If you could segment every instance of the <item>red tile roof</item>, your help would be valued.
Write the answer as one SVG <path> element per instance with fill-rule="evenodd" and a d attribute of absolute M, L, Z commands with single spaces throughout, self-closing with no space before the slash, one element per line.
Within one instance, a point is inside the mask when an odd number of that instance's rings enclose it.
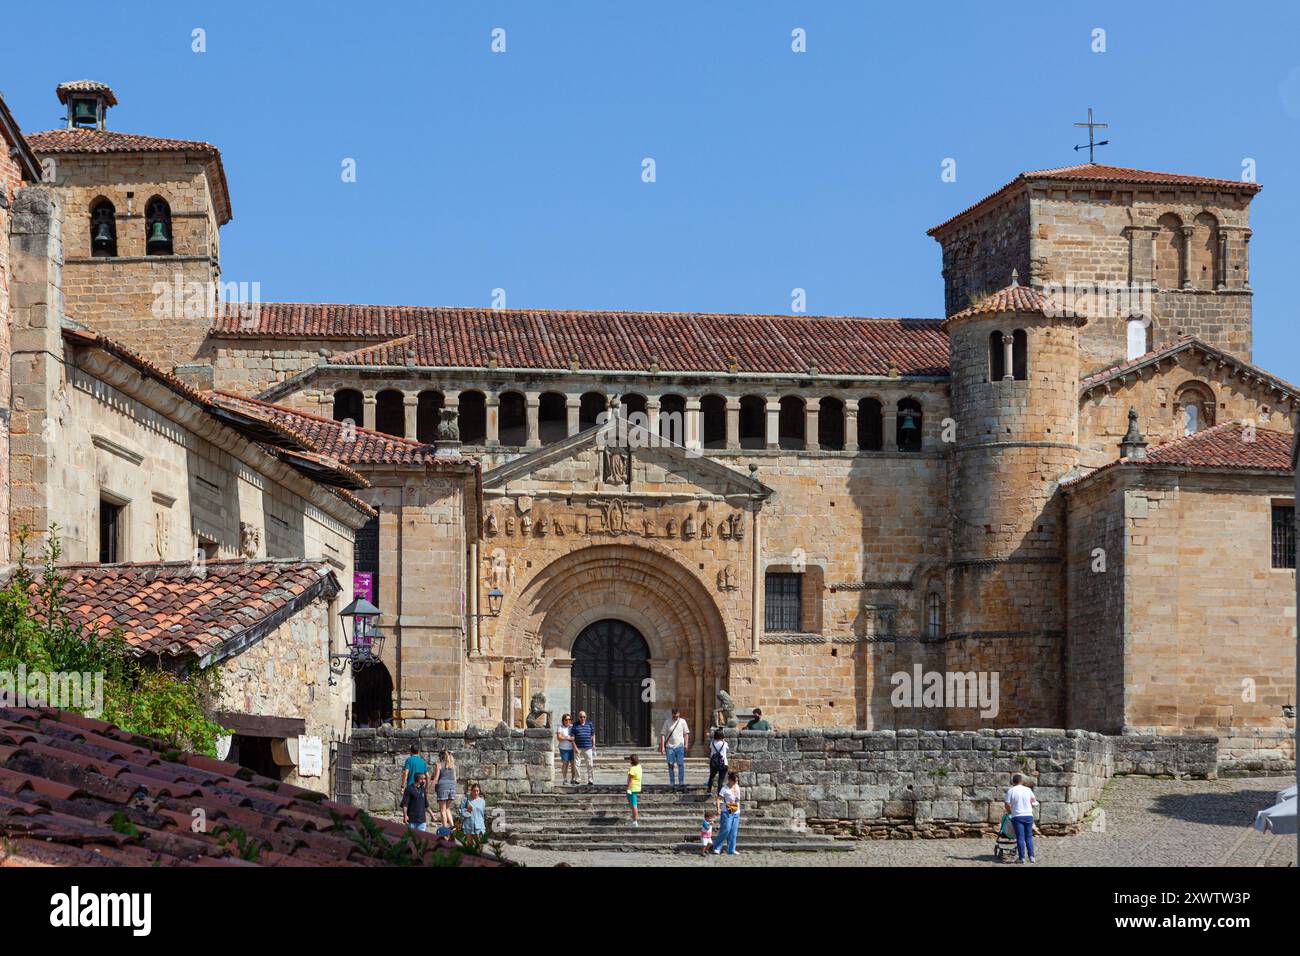
<path fill-rule="evenodd" d="M 1123 377 L 1142 367 L 1158 363 L 1165 359 L 1183 352 L 1198 352 L 1218 363 L 1229 366 L 1246 375 L 1248 379 L 1293 396 L 1300 396 L 1300 389 L 1248 362 L 1244 361 L 1193 336 L 1185 336 L 1169 345 L 1129 360 L 1091 372 L 1079 380 L 1081 392 L 1085 393 L 1108 381 Z"/>
<path fill-rule="evenodd" d="M 1256 193 L 1262 188 L 1258 183 L 1136 169 L 1092 163 L 1024 172 L 1002 187 L 926 232 L 931 236 L 1000 198 L 1025 183 L 1043 181 L 1055 181 L 1102 184 L 1206 187 Z"/>
<path fill-rule="evenodd" d="M 1285 474 L 1292 474 L 1292 434 L 1275 430 L 1256 427 L 1250 432 L 1242 422 L 1230 421 L 1166 443 L 1150 446 L 1144 458 L 1120 458 L 1077 478 L 1062 482 L 1062 488 L 1070 489 L 1098 475 L 1120 467 L 1158 468 L 1163 467 L 1212 470 L 1238 470 L 1243 472 Z"/>
<path fill-rule="evenodd" d="M 223 225 L 231 220 L 232 213 L 229 189 L 219 149 L 207 142 L 165 138 L 93 128 L 78 127 L 50 130 L 29 134 L 26 139 L 37 154 L 89 154 L 178 152 L 202 154 L 207 159 L 219 224 Z"/>
<path fill-rule="evenodd" d="M 778 374 L 803 374 L 885 375 L 894 367 L 900 375 L 943 376 L 948 373 L 947 339 L 936 320 L 724 314 L 475 309 L 314 306 L 285 304 L 263 307 L 258 325 L 243 329 L 237 316 L 218 323 L 212 334 L 219 337 L 366 338 L 398 333 L 392 340 L 332 357 L 329 364 L 486 368 L 494 361 L 500 368 L 569 370 L 574 360 L 584 370 L 647 371 L 654 362 L 665 372 L 726 372 L 734 358 L 739 371 Z"/>
<path fill-rule="evenodd" d="M 982 298 L 973 304 L 949 317 L 943 325 L 947 329 L 952 321 L 977 316 L 1010 313 L 1034 313 L 1052 317 L 1080 318 L 1077 313 L 1071 311 L 1037 289 L 1014 283 Z"/>
<path fill-rule="evenodd" d="M 319 597 L 332 598 L 340 589 L 333 571 L 325 564 L 296 560 L 258 560 L 232 559 L 208 561 L 196 568 L 191 562 L 100 564 L 70 565 L 59 569 L 66 576 L 64 608 L 75 622 L 86 628 L 121 629 L 124 640 L 139 655 L 209 655 L 233 640 L 262 635 Z"/>
<path fill-rule="evenodd" d="M 391 845 L 400 842 L 407 832 L 400 823 L 362 816 L 357 808 L 326 799 L 321 795 L 210 757 L 184 752 L 74 713 L 45 708 L 0 708 L 0 865 L 121 866 L 257 865 L 262 866 L 384 866 L 386 861 L 362 850 L 360 838 L 368 823 Z M 412 833 L 406 863 L 457 862 L 465 866 L 499 865 L 495 859 L 460 853 L 452 841 Z M 193 810 L 203 808 L 205 827 L 195 833 Z M 241 846 L 255 848 L 255 860 L 241 855 Z"/>
<path fill-rule="evenodd" d="M 278 424 L 322 453 L 349 465 L 410 464 L 431 465 L 440 469 L 470 472 L 478 469 L 478 462 L 475 458 L 456 455 L 436 455 L 433 447 L 413 440 L 396 437 L 361 427 L 347 428 L 339 422 L 228 392 L 218 390 L 207 394 L 218 404 Z"/>
<path fill-rule="evenodd" d="M 114 93 L 108 85 L 98 81 L 85 79 L 65 82 L 56 87 L 56 93 L 61 103 L 66 103 L 70 93 L 99 93 L 104 94 L 105 102 L 110 106 L 118 105 L 118 101 Z"/>

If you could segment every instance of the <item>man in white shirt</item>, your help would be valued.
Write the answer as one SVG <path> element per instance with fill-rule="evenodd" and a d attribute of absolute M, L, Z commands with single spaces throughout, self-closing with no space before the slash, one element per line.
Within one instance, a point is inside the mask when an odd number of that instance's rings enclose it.
<path fill-rule="evenodd" d="M 1017 839 L 1018 863 L 1024 864 L 1027 851 L 1030 864 L 1036 862 L 1033 838 L 1033 809 L 1038 803 L 1031 788 L 1023 784 L 1023 776 L 1018 773 L 1012 776 L 1012 786 L 1007 790 L 1004 804 L 1006 812 L 1010 815 Z"/>
<path fill-rule="evenodd" d="M 673 708 L 671 717 L 665 721 L 661 730 L 660 751 L 666 755 L 670 786 L 685 790 L 685 771 L 684 756 L 689 744 L 690 729 L 687 723 L 681 716 L 679 708 Z"/>

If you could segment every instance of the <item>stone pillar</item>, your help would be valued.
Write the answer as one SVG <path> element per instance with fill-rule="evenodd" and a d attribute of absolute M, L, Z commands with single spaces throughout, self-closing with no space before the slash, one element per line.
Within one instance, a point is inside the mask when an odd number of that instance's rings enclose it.
<path fill-rule="evenodd" d="M 651 435 L 650 442 L 656 442 L 660 434 L 660 408 L 661 396 L 657 395 L 647 395 L 646 402 L 647 419 L 648 419 L 647 427 Z"/>
<path fill-rule="evenodd" d="M 1215 254 L 1213 283 L 1215 289 L 1221 290 L 1226 288 L 1227 262 L 1228 236 L 1225 230 L 1219 229 L 1217 233 Z"/>
<path fill-rule="evenodd" d="M 580 430 L 580 419 L 581 399 L 581 395 L 566 395 L 566 406 L 567 422 L 566 435 L 571 437 L 577 434 Z"/>
<path fill-rule="evenodd" d="M 805 402 L 805 450 L 818 450 L 820 446 L 819 441 L 819 420 L 820 406 L 817 400 L 810 398 Z"/>
<path fill-rule="evenodd" d="M 779 448 L 779 426 L 780 404 L 779 400 L 767 400 L 766 405 L 766 447 L 770 449 Z"/>
<path fill-rule="evenodd" d="M 1002 341 L 1004 353 L 1004 370 L 1003 381 L 1009 381 L 1014 380 L 1013 367 L 1013 358 L 1014 354 L 1013 347 L 1014 342 L 1013 333 L 1004 333 Z"/>
<path fill-rule="evenodd" d="M 895 401 L 882 400 L 882 449 L 886 451 L 897 451 L 897 405 Z"/>
<path fill-rule="evenodd" d="M 1194 288 L 1191 272 L 1191 253 L 1194 234 L 1194 226 L 1185 225 L 1181 227 L 1183 240 L 1180 249 L 1180 272 L 1182 289 L 1190 289 Z"/>
<path fill-rule="evenodd" d="M 408 393 L 404 395 L 405 428 L 404 437 L 414 440 L 418 438 L 418 394 Z"/>
<path fill-rule="evenodd" d="M 372 390 L 368 390 L 363 393 L 363 416 L 362 427 L 367 429 L 374 430 L 376 422 L 376 392 Z"/>
<path fill-rule="evenodd" d="M 761 505 L 755 501 L 752 506 L 752 535 L 751 576 L 753 592 L 751 598 L 751 654 L 756 660 L 759 656 L 761 636 L 764 624 L 764 615 L 765 583 L 762 571 L 762 554 L 760 512 Z"/>
<path fill-rule="evenodd" d="M 525 447 L 532 448 L 540 447 L 539 426 L 539 413 L 540 393 L 535 391 L 529 391 L 525 393 L 526 411 L 526 438 Z"/>
<path fill-rule="evenodd" d="M 844 450 L 851 452 L 859 451 L 858 442 L 858 427 L 857 423 L 858 409 L 858 399 L 854 398 L 844 399 Z"/>
<path fill-rule="evenodd" d="M 740 420 L 740 409 L 741 403 L 739 398 L 726 397 L 726 431 L 725 448 L 730 449 L 740 449 L 740 434 L 739 430 Z"/>
<path fill-rule="evenodd" d="M 698 451 L 702 449 L 702 438 L 701 399 L 697 397 L 687 397 L 685 403 L 685 444 L 688 449 Z"/>
<path fill-rule="evenodd" d="M 499 434 L 499 395 L 494 392 L 485 392 L 485 447 L 496 447 L 500 445 Z"/>

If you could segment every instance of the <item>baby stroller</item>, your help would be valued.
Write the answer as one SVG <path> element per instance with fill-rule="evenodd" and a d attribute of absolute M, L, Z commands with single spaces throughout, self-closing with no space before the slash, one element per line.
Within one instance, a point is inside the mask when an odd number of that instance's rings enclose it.
<path fill-rule="evenodd" d="M 997 861 L 1002 862 L 1004 857 L 1013 858 L 1017 851 L 1017 841 L 1014 827 L 1009 813 L 1004 813 L 995 840 L 994 856 Z"/>

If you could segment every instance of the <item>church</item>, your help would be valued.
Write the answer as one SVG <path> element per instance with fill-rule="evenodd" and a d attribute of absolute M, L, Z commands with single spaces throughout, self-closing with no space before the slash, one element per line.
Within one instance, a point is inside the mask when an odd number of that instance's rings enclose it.
<path fill-rule="evenodd" d="M 63 294 L 67 316 L 162 369 L 228 419 L 300 437 L 324 467 L 362 476 L 349 493 L 370 509 L 356 529 L 352 588 L 379 607 L 383 664 L 356 672 L 352 719 L 445 729 L 524 723 L 530 710 L 591 713 L 604 743 L 645 746 L 674 706 L 698 729 L 712 725 L 722 691 L 742 713 L 759 706 L 776 727 L 967 729 L 1021 726 L 1218 737 L 1222 769 L 1294 760 L 1296 590 L 1293 445 L 1300 391 L 1253 363 L 1249 212 L 1258 183 L 1093 164 L 1026 172 L 929 231 L 941 253 L 945 316 L 927 319 L 225 301 L 221 285 L 220 230 L 232 217 L 232 194 L 217 146 L 112 129 L 113 90 L 85 80 L 59 87 L 68 125 L 24 137 L 62 208 Z M 997 687 L 996 716 L 971 698 L 897 701 L 901 674 Z"/>

